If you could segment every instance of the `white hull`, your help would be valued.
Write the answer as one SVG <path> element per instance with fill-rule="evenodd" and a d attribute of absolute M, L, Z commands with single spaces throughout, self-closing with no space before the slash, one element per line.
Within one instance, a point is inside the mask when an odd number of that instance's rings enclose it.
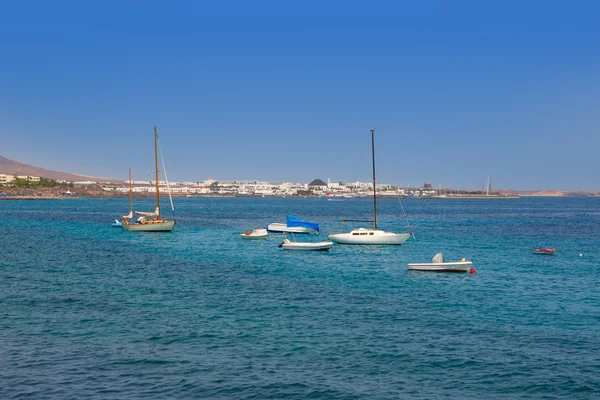
<path fill-rule="evenodd" d="M 245 233 L 240 234 L 240 238 L 247 240 L 263 240 L 267 238 L 268 237 L 268 233 L 266 229 L 256 229 L 252 232 L 248 231 Z"/>
<path fill-rule="evenodd" d="M 123 225 L 123 229 L 130 231 L 145 232 L 160 232 L 171 231 L 175 225 L 175 221 L 171 220 L 165 220 L 157 223 L 133 224 Z"/>
<path fill-rule="evenodd" d="M 321 242 L 291 242 L 282 244 L 282 248 L 285 250 L 308 251 L 327 251 L 333 247 L 333 242 L 329 241 L 325 241 Z"/>
<path fill-rule="evenodd" d="M 472 261 L 460 261 L 458 262 L 429 263 L 416 263 L 408 264 L 408 269 L 411 270 L 421 271 L 442 272 L 468 272 L 472 265 Z"/>
<path fill-rule="evenodd" d="M 278 233 L 282 233 L 286 232 L 289 233 L 293 233 L 310 234 L 315 233 L 315 230 L 311 228 L 301 227 L 289 227 L 284 223 L 270 223 L 266 229 L 270 232 Z"/>
<path fill-rule="evenodd" d="M 407 233 L 394 233 L 371 229 L 359 228 L 348 233 L 330 234 L 327 238 L 336 243 L 342 244 L 365 245 L 402 245 L 411 235 Z"/>

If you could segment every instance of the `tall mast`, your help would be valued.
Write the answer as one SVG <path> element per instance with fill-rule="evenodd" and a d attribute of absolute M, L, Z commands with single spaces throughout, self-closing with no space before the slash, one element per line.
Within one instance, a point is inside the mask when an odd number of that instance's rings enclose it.
<path fill-rule="evenodd" d="M 374 129 L 371 129 L 372 137 L 372 155 L 373 177 L 373 196 L 374 218 L 374 229 L 377 230 L 377 218 L 376 197 L 376 183 L 375 162 L 375 158 L 374 137 Z"/>
<path fill-rule="evenodd" d="M 131 216 L 133 211 L 132 206 L 132 181 L 131 172 L 131 168 L 129 168 L 129 189 L 130 209 L 130 214 Z"/>
<path fill-rule="evenodd" d="M 159 186 L 159 180 L 158 159 L 158 147 L 157 130 L 155 125 L 154 127 L 154 134 L 155 156 L 155 169 L 156 175 L 155 179 L 156 191 L 156 208 L 158 212 L 157 218 L 160 219 L 160 207 Z"/>

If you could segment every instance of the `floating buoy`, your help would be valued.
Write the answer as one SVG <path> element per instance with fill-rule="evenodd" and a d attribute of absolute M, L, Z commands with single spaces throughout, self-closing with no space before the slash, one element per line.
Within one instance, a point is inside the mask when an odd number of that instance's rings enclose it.
<path fill-rule="evenodd" d="M 580 252 L 579 256 L 582 257 L 582 254 Z"/>
<path fill-rule="evenodd" d="M 476 272 L 476 270 L 475 269 L 471 269 L 469 270 L 470 274 L 475 274 Z"/>

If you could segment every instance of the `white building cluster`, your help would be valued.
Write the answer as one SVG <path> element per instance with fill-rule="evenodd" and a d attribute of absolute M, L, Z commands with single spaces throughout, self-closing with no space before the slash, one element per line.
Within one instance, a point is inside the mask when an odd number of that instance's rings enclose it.
<path fill-rule="evenodd" d="M 30 182 L 39 182 L 41 178 L 37 176 L 22 176 L 7 174 L 0 174 L 0 185 L 4 185 L 9 184 L 18 179 Z"/>
<path fill-rule="evenodd" d="M 261 181 L 218 181 L 210 179 L 200 182 L 168 182 L 171 193 L 181 195 L 244 196 L 276 196 L 280 197 L 295 196 L 315 196 L 351 198 L 372 196 L 372 182 L 351 182 L 347 183 L 324 181 L 316 179 L 310 183 L 293 183 L 289 182 L 279 183 L 273 183 Z M 421 188 L 413 189 L 401 189 L 388 184 L 377 184 L 377 195 L 383 197 L 387 196 L 392 197 L 401 196 L 418 197 L 435 195 L 435 191 Z M 133 181 L 132 192 L 137 193 L 156 193 L 155 181 Z M 110 192 L 118 192 L 125 193 L 129 192 L 129 185 L 125 184 L 118 185 L 104 185 L 103 190 Z M 167 194 L 167 182 L 159 180 L 159 191 Z"/>

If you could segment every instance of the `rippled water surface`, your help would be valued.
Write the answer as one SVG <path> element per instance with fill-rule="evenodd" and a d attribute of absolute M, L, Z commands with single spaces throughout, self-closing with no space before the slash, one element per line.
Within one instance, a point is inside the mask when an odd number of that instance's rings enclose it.
<path fill-rule="evenodd" d="M 595 398 L 600 394 L 600 199 L 588 198 L 493 200 L 407 200 L 403 202 L 418 237 L 399 247 L 366 247 L 337 245 L 331 253 L 286 252 L 277 247 L 283 238 L 273 235 L 263 242 L 242 242 L 238 233 L 273 222 L 283 222 L 288 212 L 321 224 L 322 236 L 298 236 L 298 240 L 322 240 L 327 232 L 343 230 L 340 219 L 370 217 L 370 200 L 272 199 L 176 199 L 178 224 L 172 233 L 129 233 L 110 226 L 112 220 L 128 211 L 128 200 L 0 201 L 3 223 L 0 233 L 0 398 L 94 399 L 173 398 L 281 399 L 494 398 Z M 427 262 L 439 251 L 445 259 L 472 258 L 476 275 L 407 272 L 407 262 Z M 389 231 L 405 226 L 398 200 L 381 200 L 380 227 Z M 556 256 L 532 256 L 532 248 L 555 247 Z M 150 210 L 153 204 L 140 200 L 137 207 Z"/>

